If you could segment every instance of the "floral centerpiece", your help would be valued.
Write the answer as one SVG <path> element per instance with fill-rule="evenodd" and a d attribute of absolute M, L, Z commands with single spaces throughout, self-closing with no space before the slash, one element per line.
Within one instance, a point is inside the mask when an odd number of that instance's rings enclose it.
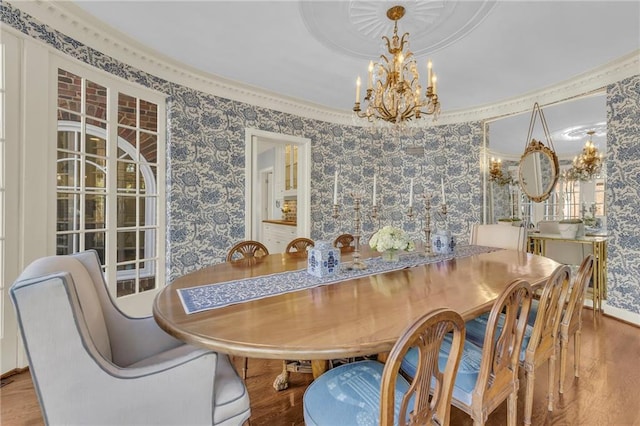
<path fill-rule="evenodd" d="M 369 242 L 370 247 L 375 250 L 382 253 L 383 260 L 391 261 L 398 261 L 398 251 L 412 251 L 416 248 L 414 243 L 403 230 L 392 226 L 385 226 L 376 232 L 371 238 Z"/>

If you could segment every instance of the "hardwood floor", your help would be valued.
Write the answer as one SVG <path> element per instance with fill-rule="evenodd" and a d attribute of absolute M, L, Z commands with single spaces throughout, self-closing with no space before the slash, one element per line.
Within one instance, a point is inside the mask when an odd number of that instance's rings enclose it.
<path fill-rule="evenodd" d="M 640 358 L 640 329 L 604 316 L 594 326 L 592 310 L 585 310 L 579 380 L 573 380 L 573 343 L 570 348 L 564 396 L 557 394 L 555 410 L 549 413 L 546 408 L 546 365 L 536 375 L 533 417 L 533 425 L 640 425 L 640 369 L 638 365 Z M 310 375 L 292 374 L 290 388 L 277 393 L 270 385 L 281 368 L 281 361 L 251 359 L 249 363 L 247 383 L 252 403 L 251 426 L 303 425 L 302 408 L 302 399 L 305 388 L 311 381 Z M 29 373 L 25 372 L 11 377 L 12 382 L 0 388 L 0 422 L 3 426 L 16 425 L 42 425 L 43 421 Z M 506 421 L 506 403 L 489 416 L 488 426 L 504 425 Z M 453 407 L 451 425 L 472 425 L 470 417 Z M 524 374 L 521 375 L 518 416 L 520 425 L 522 421 L 524 391 Z M 242 358 L 234 361 L 239 369 L 242 365 Z"/>

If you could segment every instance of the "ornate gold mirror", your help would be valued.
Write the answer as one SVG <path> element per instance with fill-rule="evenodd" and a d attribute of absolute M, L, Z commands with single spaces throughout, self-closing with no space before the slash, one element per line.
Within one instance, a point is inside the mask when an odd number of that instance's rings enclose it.
<path fill-rule="evenodd" d="M 519 169 L 519 184 L 522 190 L 528 198 L 535 202 L 542 202 L 548 198 L 556 183 L 559 177 L 559 161 L 554 149 L 543 112 L 536 102 L 533 108 L 532 115 L 527 138 L 528 143 L 520 160 Z M 531 138 L 537 115 L 539 116 L 543 127 L 544 133 L 548 146 L 542 142 Z"/>

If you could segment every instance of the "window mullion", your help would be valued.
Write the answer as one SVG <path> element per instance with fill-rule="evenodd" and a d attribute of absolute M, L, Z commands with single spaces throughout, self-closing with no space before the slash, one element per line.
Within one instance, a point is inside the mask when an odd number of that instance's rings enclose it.
<path fill-rule="evenodd" d="M 117 99 L 118 94 L 116 90 L 109 89 L 107 99 L 107 131 L 106 150 L 107 154 L 106 169 L 107 169 L 106 196 L 107 213 L 106 218 L 106 252 L 105 261 L 107 266 L 106 275 L 110 291 L 114 297 L 116 296 L 117 276 L 117 211 L 118 207 L 117 200 L 117 154 L 118 146 L 117 123 L 117 108 L 118 104 Z"/>

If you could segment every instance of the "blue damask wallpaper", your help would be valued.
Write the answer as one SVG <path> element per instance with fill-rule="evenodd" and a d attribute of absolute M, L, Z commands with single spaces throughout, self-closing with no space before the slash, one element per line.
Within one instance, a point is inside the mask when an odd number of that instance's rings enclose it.
<path fill-rule="evenodd" d="M 481 188 L 479 153 L 482 137 L 481 122 L 429 127 L 419 130 L 413 137 L 397 140 L 358 127 L 337 125 L 287 114 L 209 95 L 156 77 L 107 56 L 43 24 L 4 1 L 0 3 L 0 18 L 2 22 L 81 61 L 115 75 L 169 95 L 168 107 L 167 262 L 169 280 L 206 265 L 222 261 L 229 246 L 244 237 L 244 128 L 248 127 L 310 138 L 312 142 L 312 239 L 330 239 L 339 233 L 351 231 L 350 216 L 352 201 L 347 194 L 343 199 L 345 208 L 340 220 L 330 220 L 332 179 L 335 168 L 339 167 L 343 187 L 356 187 L 370 192 L 374 173 L 378 174 L 379 201 L 382 205 L 382 217 L 377 224 L 366 218 L 363 224 L 365 239 L 380 225 L 391 224 L 404 227 L 415 238 L 421 237 L 422 200 L 416 195 L 415 211 L 421 213 L 409 220 L 406 211 L 409 180 L 415 178 L 414 192 L 420 195 L 424 189 L 436 192 L 434 202 L 439 203 L 440 178 L 445 177 L 448 215 L 436 222 L 451 229 L 459 242 L 467 242 L 469 223 L 480 222 Z M 640 314 L 640 242 L 637 227 L 640 218 L 636 210 L 640 202 L 640 153 L 637 139 L 640 134 L 640 76 L 635 76 L 607 87 L 608 141 L 607 166 L 609 175 L 607 194 L 608 224 L 610 232 L 608 273 L 609 289 L 607 304 Z M 407 153 L 407 147 L 424 147 L 424 153 L 416 156 Z"/>
<path fill-rule="evenodd" d="M 441 203 L 441 177 L 444 181 L 449 213 L 432 225 L 447 226 L 461 242 L 467 242 L 470 223 L 480 221 L 481 182 L 477 179 L 482 131 L 481 122 L 423 128 L 410 137 L 395 140 L 390 136 L 371 132 L 365 128 L 339 125 L 303 118 L 213 96 L 179 85 L 171 84 L 170 127 L 169 237 L 172 278 L 212 263 L 223 261 L 229 248 L 244 237 L 244 132 L 247 127 L 309 138 L 312 146 L 311 197 L 311 239 L 333 240 L 339 234 L 352 231 L 352 199 L 348 192 L 352 189 L 364 190 L 363 206 L 363 243 L 381 226 L 388 224 L 402 227 L 416 239 L 422 238 L 424 206 L 421 194 L 426 190 L 436 192 L 435 203 Z M 340 219 L 331 219 L 333 178 L 336 167 L 339 172 L 342 209 Z M 378 175 L 378 199 L 381 215 L 375 223 L 369 216 L 374 172 Z M 414 178 L 414 219 L 407 217 L 409 183 Z M 417 156 L 406 153 L 407 147 L 423 147 L 425 152 Z"/>
<path fill-rule="evenodd" d="M 636 313 L 640 314 L 640 149 L 640 74 L 607 87 L 607 191 L 606 195 L 607 227 L 609 233 L 608 252 L 608 294 L 607 304 Z"/>

